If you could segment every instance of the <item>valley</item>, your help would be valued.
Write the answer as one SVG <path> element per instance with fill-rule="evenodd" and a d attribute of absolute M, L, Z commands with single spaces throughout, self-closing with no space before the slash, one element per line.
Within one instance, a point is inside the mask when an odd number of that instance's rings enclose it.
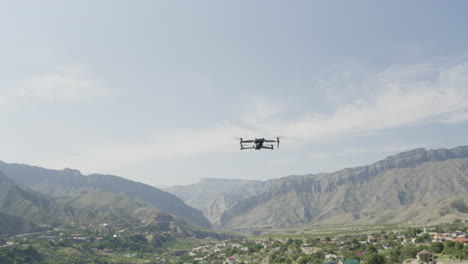
<path fill-rule="evenodd" d="M 0 263 L 9 263 L 13 259 L 18 263 L 267 263 L 349 263 L 355 260 L 365 263 L 400 263 L 425 250 L 430 251 L 440 260 L 452 261 L 468 259 L 467 247 L 464 239 L 468 226 L 468 146 L 451 149 L 428 150 L 418 149 L 394 155 L 367 166 L 345 169 L 331 173 L 301 175 L 263 181 L 227 179 L 203 179 L 197 184 L 170 187 L 166 191 L 111 175 L 83 175 L 77 170 L 51 170 L 20 164 L 0 163 Z M 14 256 L 25 256 L 21 260 Z"/>

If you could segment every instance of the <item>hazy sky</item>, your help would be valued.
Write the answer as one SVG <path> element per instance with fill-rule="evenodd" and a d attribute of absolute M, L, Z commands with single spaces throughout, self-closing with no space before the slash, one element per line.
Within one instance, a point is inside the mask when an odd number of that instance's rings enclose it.
<path fill-rule="evenodd" d="M 85 174 L 97 173 L 114 174 L 156 186 L 193 183 L 204 177 L 257 179 L 267 179 L 296 174 L 331 172 L 342 168 L 368 164 L 399 152 L 415 148 L 450 148 L 468 143 L 468 1 L 223 1 L 0 1 L 0 160 L 12 163 L 23 163 L 57 169 L 68 167 L 81 170 Z M 236 137 L 271 137 L 284 136 L 280 149 L 273 151 L 240 151 Z"/>

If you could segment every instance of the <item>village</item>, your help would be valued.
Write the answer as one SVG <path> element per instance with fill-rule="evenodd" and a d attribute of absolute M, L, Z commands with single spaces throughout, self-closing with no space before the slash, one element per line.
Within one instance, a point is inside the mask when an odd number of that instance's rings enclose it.
<path fill-rule="evenodd" d="M 271 236 L 241 238 L 219 241 L 212 240 L 206 243 L 200 242 L 190 250 L 174 250 L 170 255 L 159 253 L 177 239 L 166 232 L 150 232 L 136 233 L 126 229 L 114 229 L 111 224 L 102 224 L 100 229 L 91 230 L 83 228 L 71 230 L 63 229 L 56 229 L 40 232 L 19 235 L 0 240 L 0 248 L 19 246 L 25 249 L 36 243 L 50 243 L 59 247 L 67 247 L 79 245 L 84 245 L 94 251 L 97 255 L 127 257 L 127 258 L 138 257 L 147 261 L 146 263 L 174 263 L 179 264 L 192 263 L 209 264 L 276 263 L 321 264 L 387 264 L 392 263 L 419 264 L 423 263 L 440 264 L 449 264 L 468 263 L 468 248 L 467 227 L 465 222 L 446 226 L 430 227 L 414 227 L 400 228 L 393 230 L 365 232 L 358 234 L 342 234 L 323 236 L 319 236 L 315 234 Z"/>
<path fill-rule="evenodd" d="M 466 230 L 461 231 L 445 232 L 426 231 L 425 229 L 411 228 L 404 232 L 398 231 L 386 233 L 378 233 L 355 236 L 340 236 L 320 238 L 282 239 L 263 238 L 259 239 L 246 239 L 235 241 L 224 241 L 220 243 L 206 245 L 193 248 L 187 255 L 191 258 L 191 262 L 184 263 L 221 263 L 225 264 L 246 263 L 276 263 L 347 264 L 372 263 L 400 263 L 406 259 L 402 258 L 412 259 L 413 263 L 465 263 L 468 252 L 468 238 L 466 238 Z M 437 257 L 444 254 L 453 260 L 443 262 L 437 261 Z M 378 256 L 387 256 L 388 260 L 378 261 Z M 454 251 L 459 251 L 463 253 L 457 255 Z M 463 261 L 457 262 L 457 258 Z"/>

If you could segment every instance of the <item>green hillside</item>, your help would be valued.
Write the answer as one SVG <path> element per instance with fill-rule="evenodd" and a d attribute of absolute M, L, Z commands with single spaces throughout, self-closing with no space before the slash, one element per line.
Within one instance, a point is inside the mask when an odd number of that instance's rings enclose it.
<path fill-rule="evenodd" d="M 138 200 L 153 206 L 161 210 L 183 218 L 195 225 L 207 228 L 211 227 L 210 222 L 203 216 L 202 212 L 198 210 L 186 205 L 181 199 L 174 195 L 151 186 L 125 179 L 121 177 L 110 175 L 93 174 L 88 176 L 82 175 L 79 171 L 70 169 L 58 170 L 53 170 L 21 164 L 11 164 L 0 162 L 0 169 L 5 175 L 19 184 L 26 186 L 38 192 L 53 196 L 62 196 L 75 194 L 87 190 L 95 190 L 112 193 L 123 193 L 134 199 Z"/>

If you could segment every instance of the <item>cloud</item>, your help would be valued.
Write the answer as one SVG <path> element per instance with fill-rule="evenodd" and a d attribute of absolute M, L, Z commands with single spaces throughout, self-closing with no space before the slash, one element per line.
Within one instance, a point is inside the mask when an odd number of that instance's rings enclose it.
<path fill-rule="evenodd" d="M 54 71 L 31 75 L 23 78 L 21 81 L 15 84 L 9 89 L 3 92 L 1 103 L 4 104 L 21 102 L 35 100 L 39 100 L 52 102 L 61 101 L 84 101 L 110 94 L 110 90 L 104 87 L 101 82 L 97 81 L 84 66 L 71 65 L 58 68 Z"/>
<path fill-rule="evenodd" d="M 373 133 L 386 129 L 432 122 L 438 122 L 442 116 L 453 122 L 464 121 L 465 115 L 462 119 L 459 113 L 468 110 L 468 63 L 462 63 L 448 66 L 431 65 L 393 66 L 383 71 L 374 73 L 370 72 L 366 75 L 360 74 L 361 79 L 354 81 L 360 85 L 356 92 L 364 92 L 358 99 L 338 106 L 333 113 L 308 113 L 294 119 L 286 120 L 280 120 L 272 119 L 257 126 L 269 132 L 274 132 L 303 141 L 312 142 L 343 137 L 360 133 Z"/>
<path fill-rule="evenodd" d="M 458 113 L 454 113 L 454 114 L 450 116 L 445 119 L 444 119 L 439 122 L 446 123 L 458 123 L 468 121 L 468 112 L 460 112 Z"/>
<path fill-rule="evenodd" d="M 266 100 L 252 103 L 250 109 L 246 110 L 239 120 L 230 120 L 205 128 L 158 132 L 142 141 L 127 144 L 113 143 L 88 147 L 82 151 L 79 156 L 66 158 L 68 160 L 55 160 L 55 164 L 67 164 L 67 166 L 85 168 L 96 171 L 122 167 L 153 159 L 175 158 L 207 153 L 217 153 L 237 151 L 235 137 L 254 137 L 259 135 L 272 136 L 285 136 L 289 148 L 301 147 L 302 145 L 326 141 L 340 140 L 357 135 L 377 133 L 387 129 L 436 122 L 460 122 L 468 120 L 468 62 L 450 64 L 395 65 L 378 72 L 359 70 L 357 75 L 350 71 L 337 75 L 353 81 L 353 83 L 347 83 L 348 92 L 355 88 L 355 96 L 347 100 L 336 100 L 343 102 L 330 113 L 320 113 L 306 112 L 300 116 L 288 115 L 287 103 L 279 104 Z M 346 83 L 340 79 L 326 82 L 328 92 L 338 91 L 332 95 L 339 98 L 340 87 L 331 88 L 330 84 Z M 80 88 L 94 86 L 80 85 Z M 324 156 L 317 154 L 316 159 Z M 69 98 L 68 93 L 62 97 Z"/>
<path fill-rule="evenodd" d="M 109 143 L 93 146 L 86 147 L 82 152 L 75 156 L 50 160 L 43 160 L 38 164 L 47 164 L 58 169 L 65 166 L 77 168 L 87 168 L 87 171 L 93 172 L 100 171 L 107 171 L 111 168 L 117 168 L 155 159 L 167 159 L 184 157 L 198 154 L 211 153 L 223 153 L 239 151 L 239 141 L 235 139 L 241 135 L 252 134 L 251 130 L 239 127 L 227 122 L 205 130 L 168 131 L 156 133 L 142 141 L 127 144 L 113 143 Z"/>
<path fill-rule="evenodd" d="M 338 157 L 347 157 L 362 154 L 387 152 L 392 153 L 406 151 L 418 148 L 422 146 L 415 144 L 410 144 L 404 145 L 397 143 L 392 144 L 388 144 L 383 146 L 378 146 L 363 148 L 348 148 L 342 149 L 338 151 L 328 152 L 314 152 L 307 154 L 307 160 L 325 160 Z"/>

